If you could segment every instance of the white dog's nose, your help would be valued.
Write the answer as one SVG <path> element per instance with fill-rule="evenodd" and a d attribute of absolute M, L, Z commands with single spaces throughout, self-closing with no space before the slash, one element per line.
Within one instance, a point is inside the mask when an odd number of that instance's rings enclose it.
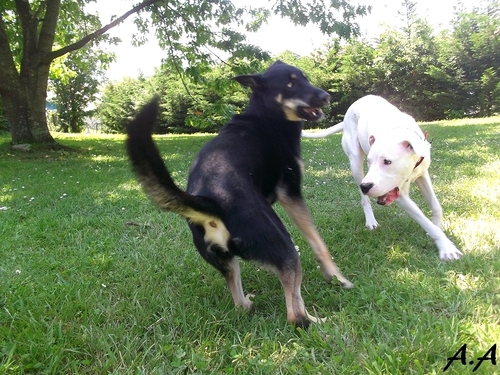
<path fill-rule="evenodd" d="M 360 188 L 363 194 L 367 194 L 369 191 L 374 185 L 373 183 L 362 183 L 361 185 L 360 183 Z"/>

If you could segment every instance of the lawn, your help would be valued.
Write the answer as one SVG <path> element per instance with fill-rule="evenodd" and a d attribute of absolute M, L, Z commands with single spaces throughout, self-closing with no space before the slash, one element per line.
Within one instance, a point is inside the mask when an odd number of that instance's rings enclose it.
<path fill-rule="evenodd" d="M 248 313 L 235 309 L 223 278 L 196 253 L 185 221 L 172 214 L 160 212 L 145 196 L 131 173 L 121 136 L 53 135 L 75 151 L 11 151 L 8 136 L 0 134 L 0 374 L 423 374 L 500 374 L 497 344 L 500 344 L 500 118 L 453 121 L 421 124 L 432 140 L 433 158 L 430 173 L 444 211 L 445 232 L 465 254 L 458 262 L 440 262 L 433 241 L 397 205 L 373 208 L 380 226 L 375 232 L 366 230 L 359 196 L 340 145 L 340 134 L 321 140 L 303 140 L 303 157 L 306 164 L 303 191 L 317 226 L 341 270 L 356 286 L 351 290 L 342 290 L 338 285 L 325 282 L 306 243 L 278 206 L 279 211 L 299 248 L 304 271 L 303 296 L 308 310 L 328 320 L 305 331 L 296 330 L 287 323 L 283 292 L 277 277 L 249 263 L 241 264 L 244 292 L 255 294 L 253 310 Z M 189 166 L 198 149 L 213 135 L 157 136 L 158 144 L 176 181 L 184 187 Z M 414 189 L 411 196 L 429 213 L 420 194 Z"/>

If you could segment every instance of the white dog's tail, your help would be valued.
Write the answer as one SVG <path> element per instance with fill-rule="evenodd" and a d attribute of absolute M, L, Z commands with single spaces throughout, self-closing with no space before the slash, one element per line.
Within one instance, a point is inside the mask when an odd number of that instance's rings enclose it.
<path fill-rule="evenodd" d="M 337 124 L 328 128 L 315 132 L 310 132 L 302 131 L 301 136 L 305 138 L 322 138 L 342 131 L 343 129 L 343 122 L 341 122 Z"/>

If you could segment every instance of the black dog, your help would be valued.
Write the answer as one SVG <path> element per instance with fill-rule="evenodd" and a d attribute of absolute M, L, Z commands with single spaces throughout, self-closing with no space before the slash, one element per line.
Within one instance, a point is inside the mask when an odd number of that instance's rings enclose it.
<path fill-rule="evenodd" d="M 255 261 L 277 273 L 284 288 L 288 321 L 298 326 L 307 327 L 310 321 L 319 321 L 306 312 L 301 294 L 302 269 L 297 251 L 291 238 L 280 219 L 271 206 L 276 200 L 282 205 L 312 247 L 325 277 L 330 281 L 335 275 L 346 289 L 353 285 L 340 273 L 315 227 L 301 195 L 301 183 L 303 164 L 300 158 L 300 139 L 303 119 L 318 121 L 324 116 L 321 109 L 330 99 L 325 91 L 313 86 L 299 69 L 278 61 L 263 74 L 237 76 L 234 80 L 253 89 L 249 105 L 243 114 L 234 116 L 221 130 L 219 134 L 202 148 L 191 166 L 186 193 L 176 186 L 165 166 L 151 137 L 151 130 L 157 116 L 158 104 L 157 99 L 145 106 L 128 127 L 127 148 L 134 170 L 146 193 L 160 208 L 180 214 L 188 220 L 195 244 L 201 256 L 225 276 L 235 304 L 250 310 L 253 302 L 243 293 L 238 258 Z"/>

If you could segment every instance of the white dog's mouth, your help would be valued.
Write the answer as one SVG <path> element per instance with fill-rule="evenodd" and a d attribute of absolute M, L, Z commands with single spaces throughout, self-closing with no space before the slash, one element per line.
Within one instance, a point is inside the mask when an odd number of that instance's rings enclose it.
<path fill-rule="evenodd" d="M 323 116 L 323 112 L 320 108 L 304 107 L 299 107 L 298 110 L 298 115 L 299 117 L 309 121 L 317 121 L 321 120 Z"/>
<path fill-rule="evenodd" d="M 382 196 L 378 196 L 377 203 L 381 205 L 387 205 L 387 206 L 393 203 L 399 196 L 399 188 L 397 187 Z"/>

